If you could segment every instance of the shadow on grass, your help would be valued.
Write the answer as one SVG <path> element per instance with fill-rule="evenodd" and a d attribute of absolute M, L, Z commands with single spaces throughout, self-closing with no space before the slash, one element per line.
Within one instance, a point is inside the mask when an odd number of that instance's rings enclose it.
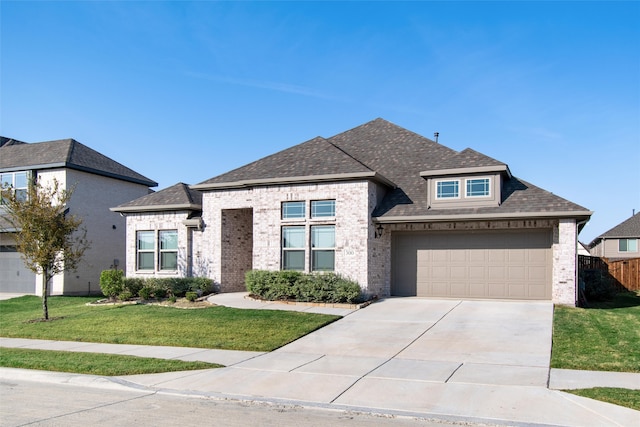
<path fill-rule="evenodd" d="M 621 292 L 614 295 L 612 299 L 601 301 L 589 301 L 586 309 L 609 309 L 628 308 L 633 307 L 640 306 L 640 295 L 636 292 Z"/>

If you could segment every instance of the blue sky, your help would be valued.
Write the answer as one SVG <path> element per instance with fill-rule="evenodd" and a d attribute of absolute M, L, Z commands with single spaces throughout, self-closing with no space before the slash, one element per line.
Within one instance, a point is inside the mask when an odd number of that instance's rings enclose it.
<path fill-rule="evenodd" d="M 30 143 L 71 137 L 159 182 L 158 190 L 180 182 L 194 184 L 319 135 L 329 137 L 379 117 L 430 138 L 438 130 L 441 143 L 459 151 L 467 146 L 508 164 L 513 174 L 596 212 L 579 237 L 586 243 L 640 209 L 640 2 L 354 2 L 131 2 L 34 2 L 0 1 L 0 134 Z"/>

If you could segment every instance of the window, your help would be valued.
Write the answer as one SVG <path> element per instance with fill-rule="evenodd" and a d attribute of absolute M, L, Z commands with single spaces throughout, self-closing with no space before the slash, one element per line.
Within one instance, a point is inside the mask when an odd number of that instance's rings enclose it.
<path fill-rule="evenodd" d="M 304 201 L 298 201 L 294 202 L 282 202 L 282 219 L 305 218 L 306 214 L 305 203 Z"/>
<path fill-rule="evenodd" d="M 137 231 L 137 270 L 154 270 L 155 246 L 154 231 Z"/>
<path fill-rule="evenodd" d="M 636 252 L 638 251 L 637 244 L 637 239 L 619 239 L 619 252 Z"/>
<path fill-rule="evenodd" d="M 442 199 L 459 198 L 459 180 L 452 180 L 450 181 L 437 181 L 436 186 L 437 191 L 436 196 L 437 199 Z"/>
<path fill-rule="evenodd" d="M 282 228 L 282 270 L 305 270 L 305 249 L 306 245 L 305 238 L 305 226 L 286 226 Z"/>
<path fill-rule="evenodd" d="M 466 197 L 473 197 L 490 196 L 490 180 L 487 178 L 483 178 L 481 179 L 470 179 L 466 180 Z"/>
<path fill-rule="evenodd" d="M 316 218 L 335 217 L 335 200 L 323 200 L 319 201 L 311 201 L 311 218 Z"/>
<path fill-rule="evenodd" d="M 26 200 L 28 192 L 28 172 L 24 171 L 22 172 L 12 172 L 4 173 L 0 174 L 0 185 L 5 188 L 10 186 L 14 190 L 18 199 L 23 201 Z"/>
<path fill-rule="evenodd" d="M 333 271 L 335 264 L 335 225 L 323 225 L 319 226 L 311 226 L 312 271 Z"/>
<path fill-rule="evenodd" d="M 160 270 L 177 270 L 177 262 L 178 236 L 177 230 L 168 230 L 159 232 L 160 255 L 159 254 L 160 260 L 159 264 L 160 266 Z"/>

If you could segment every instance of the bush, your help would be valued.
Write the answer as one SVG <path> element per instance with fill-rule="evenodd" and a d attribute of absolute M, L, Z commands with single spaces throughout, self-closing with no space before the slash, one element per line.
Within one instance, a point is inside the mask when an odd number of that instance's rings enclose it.
<path fill-rule="evenodd" d="M 145 283 L 144 279 L 140 278 L 124 278 L 124 286 L 125 290 L 130 291 L 133 296 L 137 296 L 139 295 L 139 291 L 143 288 Z"/>
<path fill-rule="evenodd" d="M 314 274 L 306 274 L 295 271 L 275 271 L 253 270 L 246 273 L 246 286 L 249 293 L 265 300 L 292 300 L 308 302 L 347 303 L 356 302 L 361 296 L 361 289 L 359 284 L 334 273 Z"/>
<path fill-rule="evenodd" d="M 188 301 L 193 302 L 198 298 L 198 294 L 196 292 L 190 291 L 188 292 L 186 292 L 185 297 Z"/>
<path fill-rule="evenodd" d="M 615 295 L 616 291 L 612 283 L 612 278 L 604 271 L 599 269 L 583 270 L 581 277 L 584 282 L 584 290 L 587 301 L 603 301 L 612 299 Z"/>
<path fill-rule="evenodd" d="M 110 298 L 108 299 L 114 300 L 118 295 L 124 291 L 124 272 L 121 270 L 115 270 L 105 270 L 101 272 L 100 279 L 100 287 L 102 292 L 104 296 Z"/>
<path fill-rule="evenodd" d="M 130 300 L 133 296 L 133 295 L 130 291 L 126 290 L 122 292 L 116 297 L 121 301 L 126 301 Z"/>
<path fill-rule="evenodd" d="M 150 287 L 146 285 L 144 287 L 140 289 L 139 294 L 140 298 L 144 299 L 142 300 L 146 300 L 150 299 L 153 293 L 153 289 Z"/>

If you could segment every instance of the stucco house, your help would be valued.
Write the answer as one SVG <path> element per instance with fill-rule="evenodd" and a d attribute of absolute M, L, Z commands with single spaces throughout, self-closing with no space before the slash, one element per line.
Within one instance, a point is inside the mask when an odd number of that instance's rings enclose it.
<path fill-rule="evenodd" d="M 27 143 L 3 137 L 0 140 L 0 178 L 2 184 L 12 186 L 17 191 L 26 194 L 28 186 L 36 180 L 46 185 L 56 179 L 64 189 L 75 188 L 68 207 L 70 213 L 80 216 L 87 231 L 87 239 L 92 242 L 91 247 L 86 253 L 78 270 L 54 276 L 50 285 L 51 295 L 82 295 L 100 293 L 99 280 L 101 271 L 121 264 L 120 269 L 125 266 L 125 219 L 108 208 L 147 195 L 157 183 L 84 145 L 72 139 L 32 143 Z M 17 250 L 13 235 L 15 231 L 3 216 L 5 212 L 0 204 L 0 292 L 11 292 L 37 294 L 41 293 L 41 279 L 27 268 Z"/>
<path fill-rule="evenodd" d="M 636 258 L 640 257 L 639 245 L 640 239 L 640 213 L 636 213 L 626 220 L 597 237 L 590 243 L 590 255 L 612 259 Z"/>
<path fill-rule="evenodd" d="M 244 290 L 244 273 L 249 269 L 319 271 L 333 271 L 357 281 L 366 293 L 382 296 L 406 296 L 546 300 L 574 306 L 576 299 L 577 234 L 593 212 L 515 177 L 506 164 L 470 149 L 459 152 L 382 119 L 377 119 L 329 138 L 318 137 L 190 187 L 183 183 L 112 209 L 127 216 L 127 276 L 203 275 L 213 279 L 223 292 Z"/>

